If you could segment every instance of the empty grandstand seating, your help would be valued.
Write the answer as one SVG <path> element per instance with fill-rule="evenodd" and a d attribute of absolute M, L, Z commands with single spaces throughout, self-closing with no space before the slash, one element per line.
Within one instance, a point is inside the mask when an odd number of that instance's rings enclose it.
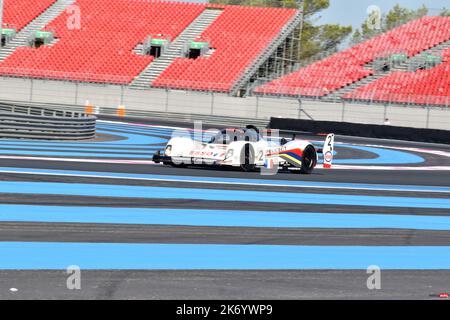
<path fill-rule="evenodd" d="M 56 41 L 50 46 L 44 46 L 37 48 L 20 48 L 0 63 L 0 74 L 11 76 L 74 80 L 76 81 L 103 82 L 121 84 L 128 84 L 153 61 L 153 57 L 135 54 L 132 50 L 149 35 L 162 34 L 173 41 L 206 7 L 224 11 L 202 34 L 202 38 L 208 39 L 211 47 L 215 49 L 212 55 L 196 59 L 178 58 L 153 82 L 156 87 L 184 88 L 198 90 L 228 91 L 244 72 L 274 40 L 286 24 L 296 15 L 297 11 L 292 9 L 264 8 L 169 2 L 154 0 L 95 0 L 76 0 L 75 4 L 80 8 L 82 15 L 81 30 L 72 30 L 66 27 L 70 13 L 64 12 L 44 29 L 55 32 Z M 34 6 L 34 2 L 28 1 L 29 6 Z"/>
<path fill-rule="evenodd" d="M 63 12 L 44 29 L 55 33 L 55 42 L 38 48 L 20 47 L 0 63 L 0 75 L 121 84 L 129 84 L 153 61 L 153 57 L 138 54 L 133 50 L 149 36 L 161 35 L 171 41 L 178 37 L 207 7 L 223 11 L 206 29 L 199 38 L 209 43 L 212 53 L 193 59 L 179 57 L 162 72 L 151 85 L 155 87 L 227 92 L 260 57 L 299 11 L 291 9 L 246 7 L 188 3 L 153 0 L 74 0 L 82 13 L 79 30 L 67 26 L 73 12 Z M 393 55 L 411 57 L 450 39 L 450 17 L 422 17 L 363 43 L 333 55 L 255 89 L 255 93 L 272 95 L 322 97 L 358 81 L 375 72 L 366 65 L 380 57 L 389 57 Z M 414 72 L 396 72 L 365 85 L 348 94 L 343 98 L 358 100 L 394 101 L 402 103 L 431 104 L 438 105 L 449 104 L 450 48 L 443 52 L 443 63 L 431 69 Z M 57 0 L 5 0 L 4 22 L 21 30 Z"/>
<path fill-rule="evenodd" d="M 450 47 L 443 52 L 443 63 L 431 69 L 425 70 L 419 70 L 415 72 L 395 72 L 389 75 L 360 88 L 343 96 L 344 99 L 351 99 L 368 101 L 393 102 L 408 104 L 433 105 L 437 105 L 446 106 L 450 105 Z"/>
<path fill-rule="evenodd" d="M 12 27 L 19 31 L 22 29 L 54 3 L 57 1 L 55 0 L 41 0 L 37 1 L 23 0 L 3 0 L 4 4 L 4 13 L 3 20 L 4 28 Z"/>
<path fill-rule="evenodd" d="M 70 30 L 67 23 L 72 13 L 64 12 L 45 28 L 55 32 L 57 42 L 51 46 L 45 46 L 38 48 L 20 48 L 0 64 L 0 74 L 18 76 L 98 82 L 119 83 L 130 83 L 154 58 L 150 56 L 143 56 L 133 53 L 133 49 L 149 35 L 163 34 L 170 39 L 176 38 L 205 8 L 206 4 L 192 4 L 169 2 L 134 0 L 118 0 L 114 1 L 106 0 L 78 0 L 74 3 L 80 8 L 82 14 L 80 23 L 81 29 Z M 27 1 L 31 5 L 35 5 L 35 1 Z"/>
<path fill-rule="evenodd" d="M 363 43 L 333 55 L 325 59 L 312 64 L 293 73 L 268 83 L 255 89 L 255 93 L 262 94 L 296 96 L 311 96 L 322 97 L 333 91 L 353 83 L 373 73 L 372 69 L 364 68 L 366 64 L 380 57 L 384 57 L 394 54 L 403 53 L 410 57 L 450 39 L 450 17 L 430 17 L 426 16 L 403 25 Z"/>
<path fill-rule="evenodd" d="M 207 57 L 200 57 L 196 59 L 178 58 L 152 83 L 154 87 L 166 87 L 198 90 L 229 91 L 233 84 L 262 52 L 277 36 L 281 30 L 295 15 L 297 11 L 290 9 L 262 8 L 231 6 L 226 6 L 222 14 L 200 35 L 204 39 L 210 39 L 210 47 L 215 49 L 214 53 Z"/>

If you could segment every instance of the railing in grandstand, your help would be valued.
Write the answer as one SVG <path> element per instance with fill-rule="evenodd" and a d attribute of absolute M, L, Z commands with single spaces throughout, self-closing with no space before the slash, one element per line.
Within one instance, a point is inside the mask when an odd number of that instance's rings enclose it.
<path fill-rule="evenodd" d="M 269 88 L 264 88 L 260 89 L 256 92 L 256 96 L 263 97 L 284 98 L 302 100 L 314 100 L 328 102 L 338 102 L 345 101 L 353 103 L 379 104 L 411 106 L 436 107 L 450 107 L 450 96 L 442 95 L 429 95 L 407 94 L 395 94 L 378 90 L 376 91 L 364 92 L 364 95 L 357 98 L 351 98 L 331 97 L 326 95 L 333 94 L 326 89 L 299 87 L 294 88 L 279 86 L 272 86 Z M 305 92 L 309 92 L 306 96 Z"/>
<path fill-rule="evenodd" d="M 333 48 L 326 51 L 321 52 L 317 54 L 302 60 L 294 65 L 295 66 L 292 66 L 290 71 L 291 73 L 296 71 L 307 66 L 316 62 L 327 58 L 340 51 L 336 48 Z M 261 85 L 265 83 L 270 82 L 278 78 L 280 78 L 280 75 L 276 73 L 271 74 L 273 75 L 269 75 L 265 77 L 259 77 L 256 81 Z M 251 85 L 252 89 L 253 88 L 257 87 L 255 85 Z"/>
<path fill-rule="evenodd" d="M 259 97 L 282 98 L 300 100 L 315 100 L 329 102 L 340 102 L 343 100 L 354 103 L 399 105 L 410 106 L 425 106 L 450 107 L 450 97 L 443 95 L 392 94 L 378 91 L 370 92 L 365 92 L 364 96 L 356 98 L 341 99 L 341 97 L 334 97 L 333 92 L 325 88 L 289 87 L 272 85 L 268 88 L 259 88 L 251 94 Z M 128 77 L 109 75 L 92 75 L 83 73 L 61 72 L 56 71 L 50 72 L 44 77 L 40 77 L 29 70 L 17 73 L 17 69 L 13 76 L 9 76 L 5 68 L 0 67 L 0 77 L 18 77 L 26 81 L 30 81 L 34 79 L 53 80 L 63 80 L 82 85 L 89 85 L 89 83 L 99 83 L 108 86 L 115 86 L 123 90 L 127 89 L 130 82 Z M 196 92 L 208 94 L 214 94 L 215 93 L 227 95 L 231 86 L 230 82 L 222 83 L 218 82 L 214 83 L 208 82 L 175 80 L 169 85 L 163 85 L 148 87 L 149 90 L 154 90 Z M 259 86 L 259 82 L 255 82 L 254 87 Z M 128 92 L 131 93 L 136 90 L 129 89 Z M 385 95 L 385 99 L 378 97 Z M 6 87 L 1 90 L 9 90 Z M 36 93 L 32 92 L 31 96 Z M 31 88 L 31 90 L 39 90 Z M 98 80 L 104 79 L 105 81 Z"/>
<path fill-rule="evenodd" d="M 414 95 L 390 96 L 382 100 L 373 99 L 374 93 L 364 99 L 335 99 L 331 96 L 321 97 L 318 91 L 316 96 L 289 96 L 266 94 L 241 98 L 232 97 L 227 94 L 208 91 L 177 90 L 166 88 L 154 88 L 147 90 L 130 89 L 127 85 L 100 85 L 83 82 L 49 82 L 22 78 L 17 80 L 3 77 L 0 81 L 0 101 L 13 103 L 20 100 L 20 104 L 44 106 L 50 109 L 58 109 L 63 105 L 72 106 L 66 110 L 83 112 L 86 105 L 93 105 L 95 113 L 106 114 L 117 114 L 120 106 L 125 106 L 127 116 L 154 116 L 159 112 L 163 118 L 172 113 L 178 113 L 182 119 L 184 114 L 198 114 L 206 116 L 220 116 L 260 120 L 266 120 L 270 117 L 281 116 L 291 118 L 324 120 L 350 122 L 366 121 L 368 117 L 375 123 L 383 123 L 387 115 L 395 123 L 400 122 L 404 125 L 431 128 L 449 129 L 450 121 L 450 98 L 441 95 L 425 96 Z"/>
<path fill-rule="evenodd" d="M 129 84 L 133 80 L 133 76 L 123 76 L 107 74 L 96 74 L 76 72 L 49 71 L 47 70 L 18 68 L 6 67 L 0 67 L 0 76 L 5 76 L 14 77 L 35 79 L 58 80 L 77 82 L 103 83 L 110 84 Z"/>
<path fill-rule="evenodd" d="M 387 92 L 380 91 L 371 92 L 365 93 L 363 97 L 353 98 L 344 99 L 345 101 L 375 104 L 389 104 L 387 105 L 395 104 L 409 106 L 425 106 L 446 107 L 450 107 L 450 96 L 423 95 L 413 94 L 398 94 Z M 386 98 L 375 98 L 375 96 L 379 97 L 380 95 Z"/>
<path fill-rule="evenodd" d="M 35 70 L 4 67 L 0 67 L 0 77 L 11 77 L 20 78 L 26 80 L 31 80 L 35 79 L 44 80 L 54 80 L 78 83 L 95 83 L 107 85 L 116 85 L 126 87 L 132 82 L 133 78 L 134 77 L 105 74 L 92 74 L 76 72 L 46 71 L 44 76 L 42 70 Z M 228 93 L 232 85 L 232 82 L 222 82 L 200 81 L 171 80 L 169 85 L 156 85 L 152 87 L 149 84 L 148 88 L 172 90 L 193 91 L 225 93 Z"/>

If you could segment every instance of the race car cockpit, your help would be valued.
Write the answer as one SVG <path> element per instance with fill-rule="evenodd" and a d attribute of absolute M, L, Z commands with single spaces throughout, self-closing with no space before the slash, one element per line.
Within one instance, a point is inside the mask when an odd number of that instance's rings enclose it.
<path fill-rule="evenodd" d="M 242 141 L 258 142 L 261 138 L 257 130 L 253 128 L 246 128 L 242 129 L 234 128 L 228 128 L 222 130 L 212 137 L 208 143 L 209 144 L 230 144 L 231 142 Z"/>

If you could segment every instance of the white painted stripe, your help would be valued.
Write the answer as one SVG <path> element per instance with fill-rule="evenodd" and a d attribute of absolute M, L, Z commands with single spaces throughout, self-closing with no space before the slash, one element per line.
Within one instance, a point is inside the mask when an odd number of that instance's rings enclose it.
<path fill-rule="evenodd" d="M 93 163 L 99 163 L 122 164 L 138 164 L 159 165 L 163 164 L 157 164 L 153 161 L 149 160 L 135 160 L 113 159 L 96 159 L 74 158 L 60 158 L 32 156 L 8 156 L 0 155 L 0 159 L 21 160 L 47 161 L 58 162 L 70 162 Z"/>
<path fill-rule="evenodd" d="M 148 181 L 169 182 L 183 182 L 197 184 L 222 185 L 254 186 L 256 182 L 260 186 L 297 188 L 318 189 L 349 190 L 383 191 L 413 192 L 422 193 L 449 193 L 449 191 L 443 190 L 432 190 L 428 189 L 424 190 L 419 188 L 415 189 L 385 188 L 381 185 L 371 185 L 370 187 L 358 186 L 350 187 L 352 186 L 343 186 L 323 185 L 319 186 L 313 185 L 296 185 L 280 183 L 262 183 L 257 180 L 251 182 L 213 181 L 189 179 L 181 180 L 175 178 L 171 179 L 167 178 L 132 177 L 126 176 L 117 176 L 119 175 L 111 176 L 106 173 L 98 174 L 84 174 L 62 173 L 44 172 L 42 173 L 29 171 L 7 170 L 0 170 L 0 173 L 7 173 L 28 175 L 49 176 L 61 176 L 85 178 L 112 179 L 113 180 Z"/>
<path fill-rule="evenodd" d="M 61 158 L 51 157 L 29 156 L 12 156 L 0 155 L 0 159 L 19 160 L 51 161 L 58 162 L 69 162 L 92 163 L 126 164 L 160 165 L 164 165 L 161 163 L 158 164 L 150 160 L 135 160 L 113 159 L 97 159 L 75 158 Z M 379 170 L 386 171 L 384 170 L 405 171 L 450 171 L 450 166 L 435 166 L 425 167 L 387 166 L 342 165 L 333 165 L 332 170 Z M 314 170 L 324 170 L 322 167 L 318 166 Z"/>
<path fill-rule="evenodd" d="M 333 165 L 332 170 L 370 170 L 393 171 L 450 171 L 450 166 L 422 166 L 416 167 L 408 166 L 410 167 L 404 166 L 380 166 L 360 165 Z M 317 167 L 315 169 L 322 169 L 324 168 Z"/>
<path fill-rule="evenodd" d="M 426 153 L 450 158 L 450 152 L 448 152 L 440 150 L 436 150 L 419 148 L 405 147 L 390 146 L 376 145 L 366 145 L 364 146 L 370 147 L 381 148 L 385 148 L 398 150 L 414 152 L 422 153 Z M 357 144 L 352 144 L 355 145 Z"/>

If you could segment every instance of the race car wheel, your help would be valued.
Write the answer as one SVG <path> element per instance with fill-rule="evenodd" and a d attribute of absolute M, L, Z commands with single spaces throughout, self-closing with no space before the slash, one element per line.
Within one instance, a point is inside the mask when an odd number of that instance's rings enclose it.
<path fill-rule="evenodd" d="M 175 162 L 171 161 L 170 164 L 172 167 L 179 168 L 183 168 L 187 167 L 186 164 L 182 163 Z"/>
<path fill-rule="evenodd" d="M 317 164 L 317 153 L 314 147 L 310 145 L 308 145 L 303 152 L 303 157 L 302 166 L 300 172 L 300 173 L 305 174 L 311 174 L 313 170 Z"/>
<path fill-rule="evenodd" d="M 240 160 L 241 165 L 240 166 L 243 171 L 248 172 L 255 171 L 256 167 L 255 162 L 255 155 L 253 147 L 249 144 L 247 144 L 242 148 Z"/>
<path fill-rule="evenodd" d="M 185 168 L 188 167 L 184 164 L 179 164 L 171 163 L 171 166 L 175 168 Z"/>

